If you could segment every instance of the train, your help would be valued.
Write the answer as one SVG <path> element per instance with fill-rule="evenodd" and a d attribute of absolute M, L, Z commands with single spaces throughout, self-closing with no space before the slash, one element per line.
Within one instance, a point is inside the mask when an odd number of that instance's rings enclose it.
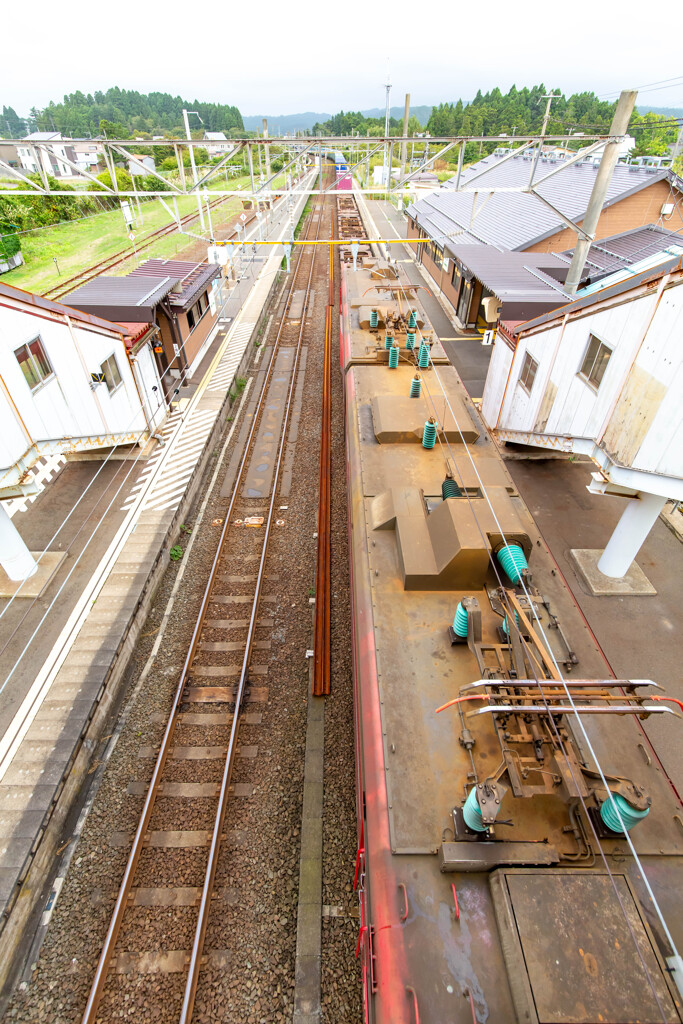
<path fill-rule="evenodd" d="M 681 987 L 683 825 L 680 803 L 642 726 L 654 714 L 673 720 L 677 710 L 655 681 L 615 679 L 496 447 L 421 305 L 421 289 L 409 282 L 402 266 L 365 251 L 340 265 L 340 359 L 344 388 L 353 639 L 358 847 L 354 882 L 359 902 L 358 957 L 362 965 L 364 1021 L 376 1024 L 528 1024 L 683 1020 Z"/>

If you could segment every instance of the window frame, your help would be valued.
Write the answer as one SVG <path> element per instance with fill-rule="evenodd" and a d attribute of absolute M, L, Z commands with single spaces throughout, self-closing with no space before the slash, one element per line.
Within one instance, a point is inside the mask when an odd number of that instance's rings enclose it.
<path fill-rule="evenodd" d="M 593 392 L 597 394 L 602 383 L 614 348 L 609 345 L 598 335 L 590 330 L 587 344 L 579 368 L 577 375 Z M 597 347 L 590 366 L 590 372 L 586 374 L 585 369 L 593 342 L 597 342 Z M 593 380 L 591 376 L 597 364 L 602 366 L 601 374 L 598 380 Z M 602 350 L 607 351 L 607 357 L 603 362 L 601 355 Z"/>
<path fill-rule="evenodd" d="M 526 350 L 524 358 L 518 379 L 518 382 L 527 395 L 530 395 L 533 388 L 540 363 L 531 354 L 529 350 Z M 531 364 L 533 364 L 533 373 L 530 386 L 528 382 L 528 373 L 531 368 Z"/>
<path fill-rule="evenodd" d="M 100 367 L 100 371 L 104 376 L 107 389 L 109 395 L 114 394 L 124 383 L 122 375 L 116 357 L 115 350 L 110 355 L 103 360 Z M 114 382 L 114 375 L 111 375 L 113 386 L 110 388 L 110 373 L 108 364 L 113 361 L 118 378 L 118 382 Z"/>
<path fill-rule="evenodd" d="M 39 390 L 52 379 L 57 376 L 47 353 L 41 335 L 38 333 L 28 341 L 12 351 L 16 359 L 24 379 L 32 394 Z M 31 346 L 37 343 L 39 347 L 42 359 L 50 371 L 44 374 L 39 361 L 31 350 Z M 32 367 L 37 382 L 32 385 L 27 376 L 23 365 L 24 361 Z M 25 350 L 27 354 L 27 359 L 21 361 L 18 354 Z"/>

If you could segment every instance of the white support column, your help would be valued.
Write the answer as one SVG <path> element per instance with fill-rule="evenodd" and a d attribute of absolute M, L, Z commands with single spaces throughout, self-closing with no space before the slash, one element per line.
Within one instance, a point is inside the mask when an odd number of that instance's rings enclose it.
<path fill-rule="evenodd" d="M 25 580 L 34 575 L 38 568 L 37 564 L 6 511 L 4 504 L 0 501 L 0 564 L 10 580 L 17 582 Z"/>
<path fill-rule="evenodd" d="M 622 578 L 626 574 L 665 504 L 667 499 L 658 495 L 642 492 L 637 498 L 630 499 L 597 565 L 598 570 L 604 575 L 614 578 Z"/>

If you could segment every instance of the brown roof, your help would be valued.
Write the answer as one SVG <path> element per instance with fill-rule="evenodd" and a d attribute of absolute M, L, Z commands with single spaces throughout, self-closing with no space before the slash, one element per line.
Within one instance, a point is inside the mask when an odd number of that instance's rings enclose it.
<path fill-rule="evenodd" d="M 219 266 L 202 263 L 156 258 L 152 258 L 145 261 L 128 275 L 129 279 L 142 277 L 153 278 L 172 277 L 176 283 L 168 298 L 171 306 L 181 310 L 189 308 L 197 298 L 221 272 Z"/>

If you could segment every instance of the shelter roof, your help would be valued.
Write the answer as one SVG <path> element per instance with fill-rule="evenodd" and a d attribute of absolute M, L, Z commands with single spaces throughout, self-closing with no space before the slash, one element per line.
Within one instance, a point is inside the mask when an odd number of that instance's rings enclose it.
<path fill-rule="evenodd" d="M 118 334 L 122 334 L 122 327 L 121 323 L 115 323 L 97 315 L 54 301 L 0 281 L 0 296 L 23 303 L 34 308 L 36 311 L 40 310 L 63 316 L 67 316 L 71 319 L 88 325 L 98 329 Z"/>
<path fill-rule="evenodd" d="M 120 277 L 102 275 L 97 277 L 78 288 L 68 296 L 69 305 L 108 319 L 127 322 L 152 322 L 154 308 L 167 296 L 178 280 L 178 275 L 167 274 L 151 277 L 135 278 L 131 275 Z"/>

